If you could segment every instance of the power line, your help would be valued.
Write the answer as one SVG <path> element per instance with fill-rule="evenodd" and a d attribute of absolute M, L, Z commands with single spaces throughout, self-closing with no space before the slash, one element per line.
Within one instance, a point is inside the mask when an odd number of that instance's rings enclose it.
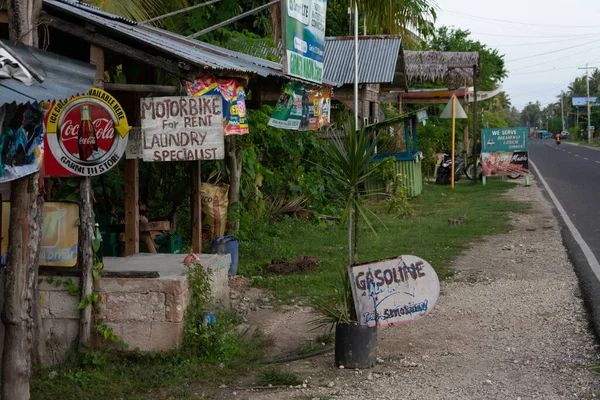
<path fill-rule="evenodd" d="M 596 40 L 594 41 L 569 47 L 555 50 L 547 52 L 536 54 L 528 56 L 510 60 L 505 61 L 507 62 L 514 62 L 537 57 L 556 53 L 562 51 L 568 50 L 576 48 L 595 43 L 600 42 L 600 40 Z"/>
<path fill-rule="evenodd" d="M 567 55 L 563 57 L 555 58 L 552 60 L 541 62 L 531 65 L 525 67 L 521 67 L 512 71 L 512 72 L 521 71 L 525 69 L 527 69 L 551 63 L 568 58 L 572 57 L 573 56 L 585 53 L 587 53 L 591 50 L 595 49 L 600 48 L 600 46 L 596 46 L 589 49 L 575 53 Z"/>
<path fill-rule="evenodd" d="M 570 69 L 580 67 L 580 65 L 572 65 L 574 66 L 563 67 L 544 70 L 527 72 L 515 73 L 510 73 L 511 76 L 516 75 L 524 75 L 541 73 L 548 72 L 558 71 Z"/>
<path fill-rule="evenodd" d="M 447 12 L 454 14 L 460 15 L 483 20 L 499 22 L 511 24 L 530 26 L 544 27 L 547 28 L 565 28 L 588 29 L 597 29 L 599 26 L 581 26 L 573 25 L 575 26 L 563 25 L 554 25 L 549 26 L 548 24 L 536 24 L 523 22 L 513 21 L 484 17 L 463 13 L 448 10 L 444 9 L 441 9 L 442 11 Z"/>
<path fill-rule="evenodd" d="M 528 96 L 534 94 L 545 93 L 556 90 L 557 89 L 561 87 L 565 86 L 565 84 L 560 84 L 560 85 L 550 88 L 548 88 L 536 91 L 528 91 L 530 92 L 514 95 L 510 94 L 511 98 L 518 98 Z"/>
<path fill-rule="evenodd" d="M 506 47 L 527 46 L 541 45 L 548 44 L 552 44 L 564 42 L 567 42 L 575 40 L 581 40 L 596 36 L 595 34 L 593 35 L 589 35 L 582 37 L 578 39 L 567 39 L 551 41 L 541 42 L 526 43 L 512 44 L 491 45 L 487 45 L 487 47 L 491 48 Z"/>
<path fill-rule="evenodd" d="M 472 34 L 490 36 L 503 37 L 526 38 L 542 38 L 546 39 L 551 38 L 567 38 L 586 37 L 594 35 L 600 34 L 600 32 L 582 34 L 572 35 L 515 35 L 497 34 L 478 32 L 474 32 L 468 31 Z"/>

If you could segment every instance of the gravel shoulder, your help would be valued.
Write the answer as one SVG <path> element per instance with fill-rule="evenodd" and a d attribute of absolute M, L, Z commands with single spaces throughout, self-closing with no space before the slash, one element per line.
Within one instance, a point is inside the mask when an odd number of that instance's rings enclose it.
<path fill-rule="evenodd" d="M 295 372 L 306 382 L 306 387 L 280 390 L 255 391 L 222 389 L 218 398 L 258 399 L 409 399 L 413 400 L 450 399 L 588 399 L 600 396 L 600 377 L 591 371 L 599 359 L 598 346 L 590 329 L 574 271 L 561 240 L 559 226 L 551 207 L 532 177 L 531 187 L 520 185 L 508 193 L 511 198 L 531 203 L 532 213 L 514 215 L 514 228 L 510 233 L 489 237 L 467 250 L 453 263 L 457 273 L 453 279 L 442 283 L 442 292 L 435 310 L 422 322 L 379 329 L 378 354 L 381 362 L 373 369 L 359 371 L 334 368 L 332 354 L 281 365 L 283 369 Z M 306 326 L 306 318 L 293 318 L 294 310 L 265 316 L 262 330 L 269 332 L 277 331 L 276 341 L 290 341 L 285 329 L 311 335 Z"/>

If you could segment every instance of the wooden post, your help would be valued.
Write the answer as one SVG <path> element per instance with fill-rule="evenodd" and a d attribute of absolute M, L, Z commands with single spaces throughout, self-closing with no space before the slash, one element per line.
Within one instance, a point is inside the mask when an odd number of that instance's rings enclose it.
<path fill-rule="evenodd" d="M 130 256 L 139 253 L 139 166 L 139 159 L 131 159 L 125 161 L 125 256 Z"/>
<path fill-rule="evenodd" d="M 478 70 L 477 65 L 473 65 L 473 79 L 474 91 L 473 114 L 473 138 L 474 154 L 477 158 L 479 155 L 475 153 L 475 147 L 477 144 L 477 82 Z M 474 178 L 473 179 L 473 183 L 476 183 L 478 178 L 477 173 L 477 168 L 475 168 Z"/>
<path fill-rule="evenodd" d="M 5 285 L 5 298 L 2 314 L 2 321 L 5 327 L 4 344 L 2 357 L 1 396 L 2 400 L 23 399 L 30 399 L 29 379 L 31 374 L 32 348 L 35 331 L 32 308 L 39 307 L 39 301 L 34 298 L 35 287 L 34 279 L 37 283 L 37 266 L 30 263 L 36 259 L 40 244 L 41 234 L 40 208 L 44 202 L 37 200 L 39 192 L 39 172 L 11 181 L 11 203 Z M 38 33 L 37 28 L 42 5 L 42 1 L 27 1 L 12 0 L 3 2 L 8 11 L 8 30 L 10 40 L 26 45 L 38 47 Z"/>
<path fill-rule="evenodd" d="M 201 207 L 202 206 L 201 199 L 201 161 L 194 161 L 191 165 L 192 193 L 191 205 L 192 209 L 192 249 L 194 253 L 201 253 L 202 249 L 202 230 Z"/>
<path fill-rule="evenodd" d="M 451 188 L 454 189 L 455 181 L 455 134 L 456 112 L 456 97 L 453 96 L 452 99 L 452 153 L 451 158 L 452 156 L 451 165 Z"/>
<path fill-rule="evenodd" d="M 78 263 L 81 269 L 80 298 L 81 302 L 93 293 L 93 240 L 94 224 L 92 198 L 92 186 L 90 177 L 82 177 L 80 184 L 80 205 L 79 212 L 80 226 L 79 224 Z M 80 310 L 79 339 L 79 350 L 84 351 L 84 345 L 90 344 L 92 337 L 93 316 L 92 304 Z M 94 86 L 103 89 L 104 61 L 104 53 L 102 48 L 91 43 L 90 48 L 90 63 L 96 66 L 96 71 L 94 81 Z"/>

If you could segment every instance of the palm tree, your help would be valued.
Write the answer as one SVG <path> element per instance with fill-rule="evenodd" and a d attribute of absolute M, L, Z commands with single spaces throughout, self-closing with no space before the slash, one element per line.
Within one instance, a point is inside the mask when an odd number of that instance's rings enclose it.
<path fill-rule="evenodd" d="M 423 37 L 430 36 L 435 31 L 434 22 L 437 16 L 436 9 L 437 6 L 433 0 L 354 0 L 358 2 L 359 13 L 365 15 L 367 19 L 368 33 L 377 34 L 401 34 L 406 40 L 414 42 L 415 34 Z M 346 0 L 352 4 L 353 0 Z"/>
<path fill-rule="evenodd" d="M 186 0 L 171 1 L 165 0 L 89 0 L 88 2 L 98 7 L 107 12 L 125 17 L 137 21 L 144 21 L 149 19 L 166 13 L 178 9 L 189 6 L 188 1 Z"/>

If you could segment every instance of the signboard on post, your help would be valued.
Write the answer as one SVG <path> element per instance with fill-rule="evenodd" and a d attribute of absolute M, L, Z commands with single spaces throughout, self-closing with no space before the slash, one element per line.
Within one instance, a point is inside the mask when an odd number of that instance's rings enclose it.
<path fill-rule="evenodd" d="M 572 97 L 572 105 L 575 107 L 587 107 L 588 96 L 578 96 L 576 97 Z M 597 106 L 599 105 L 596 96 L 590 96 L 589 99 L 591 106 Z"/>
<path fill-rule="evenodd" d="M 106 172 L 115 166 L 125 152 L 129 127 L 125 113 L 120 104 L 109 94 L 99 89 L 92 88 L 87 95 L 75 97 L 67 101 L 59 101 L 55 103 L 47 116 L 47 126 L 46 143 L 50 151 L 46 154 L 44 163 L 46 176 L 92 176 L 101 174 Z"/>
<path fill-rule="evenodd" d="M 528 157 L 528 129 L 525 127 L 507 128 L 482 129 L 482 168 L 483 176 L 529 174 Z"/>
<path fill-rule="evenodd" d="M 423 318 L 433 309 L 439 296 L 440 286 L 436 272 L 430 264 L 418 257 L 410 255 L 403 255 L 397 258 L 384 260 L 356 266 L 349 268 L 349 274 L 355 306 L 360 325 L 376 326 L 389 326 L 412 322 Z"/>
<path fill-rule="evenodd" d="M 177 97 L 143 98 L 141 102 L 141 123 L 143 143 L 142 155 L 143 161 L 183 161 L 216 160 L 224 159 L 224 136 L 222 104 L 222 98 L 218 95 L 192 97 L 191 96 Z"/>
<path fill-rule="evenodd" d="M 283 0 L 285 5 L 285 29 L 286 65 L 288 74 L 311 82 L 322 83 L 323 73 L 325 28 L 326 22 L 327 0 Z"/>

